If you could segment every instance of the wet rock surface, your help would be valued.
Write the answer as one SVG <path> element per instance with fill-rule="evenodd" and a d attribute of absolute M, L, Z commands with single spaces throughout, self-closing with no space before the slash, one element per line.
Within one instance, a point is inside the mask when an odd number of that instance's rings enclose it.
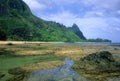
<path fill-rule="evenodd" d="M 9 69 L 8 72 L 10 74 L 15 75 L 7 80 L 8 81 L 22 81 L 26 75 L 26 72 L 20 68 L 12 68 L 14 69 Z"/>
<path fill-rule="evenodd" d="M 120 80 L 120 72 L 119 74 L 120 70 L 120 62 L 114 58 L 113 58 L 112 54 L 106 51 L 101 51 L 103 52 L 99 52 L 91 54 L 81 59 L 73 65 L 73 69 L 77 72 L 82 76 L 84 76 L 84 77 L 89 79 L 93 81 L 107 81 L 105 80 L 109 81 L 109 78 L 111 78 L 117 77 L 117 79 L 115 78 L 114 81 L 118 81 L 119 78 Z M 110 80 L 113 81 L 112 79 Z M 118 58 L 119 60 L 119 57 Z"/>
<path fill-rule="evenodd" d="M 20 75 L 15 75 L 15 76 L 7 80 L 8 81 L 22 81 L 24 78 L 24 74 L 18 74 Z"/>
<path fill-rule="evenodd" d="M 104 72 L 114 72 L 112 71 L 116 72 L 114 71 L 120 71 L 120 62 L 118 62 L 113 58 L 112 54 L 108 53 L 110 52 L 104 51 L 103 52 L 99 52 L 91 54 L 79 60 L 80 61 L 76 63 L 74 67 L 73 65 L 73 68 L 83 69 L 89 71 L 87 72 L 91 71 L 89 72 L 96 72 L 98 71 L 101 72 L 99 71 Z"/>
<path fill-rule="evenodd" d="M 24 72 L 25 71 L 20 68 L 12 68 L 14 69 L 9 69 L 8 72 L 9 74 L 16 75 L 23 74 Z"/>
<path fill-rule="evenodd" d="M 6 75 L 4 73 L 0 72 L 0 79 L 4 77 Z"/>

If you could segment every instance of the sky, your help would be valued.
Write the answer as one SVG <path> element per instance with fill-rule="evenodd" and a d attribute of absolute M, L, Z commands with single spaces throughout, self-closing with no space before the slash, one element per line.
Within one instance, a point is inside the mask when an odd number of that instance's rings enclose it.
<path fill-rule="evenodd" d="M 23 0 L 30 8 L 33 14 L 45 20 L 49 21 L 53 21 L 58 22 L 68 27 L 71 27 L 75 22 L 79 27 L 79 29 L 83 32 L 84 36 L 88 39 L 95 38 L 100 38 L 112 40 L 112 42 L 120 42 L 120 0 Z"/>

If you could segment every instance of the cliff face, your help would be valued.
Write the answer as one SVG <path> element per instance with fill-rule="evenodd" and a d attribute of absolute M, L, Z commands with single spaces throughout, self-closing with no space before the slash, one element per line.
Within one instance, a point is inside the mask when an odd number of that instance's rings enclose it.
<path fill-rule="evenodd" d="M 76 24 L 73 24 L 73 26 L 68 28 L 69 30 L 73 32 L 78 36 L 79 36 L 80 39 L 86 40 L 85 36 L 83 34 L 79 28 Z"/>
<path fill-rule="evenodd" d="M 61 24 L 50 21 L 46 21 L 39 18 L 38 18 L 32 14 L 28 6 L 21 0 L 0 0 L 0 28 L 2 32 L 4 32 L 4 36 L 5 37 L 4 40 L 25 40 L 38 41 L 69 41 L 67 42 L 76 41 L 81 41 L 81 40 L 78 35 L 77 35 L 73 32 L 67 29 L 66 26 L 65 26 Z M 0 38 L 3 36 L 3 35 L 2 35 L 0 35 Z M 2 40 L 4 39 L 2 39 L 1 38 L 0 40 Z"/>
<path fill-rule="evenodd" d="M 20 15 L 25 15 L 26 14 L 27 15 L 31 13 L 29 9 L 26 5 L 22 0 L 0 0 L 0 15 L 9 16 L 15 16 L 19 14 L 19 15 L 22 14 Z"/>

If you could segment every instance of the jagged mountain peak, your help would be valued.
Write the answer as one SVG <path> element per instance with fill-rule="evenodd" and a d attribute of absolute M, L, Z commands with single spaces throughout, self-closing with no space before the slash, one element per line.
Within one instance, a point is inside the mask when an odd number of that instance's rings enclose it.
<path fill-rule="evenodd" d="M 85 36 L 83 34 L 79 28 L 77 24 L 74 23 L 71 28 L 70 26 L 68 29 L 73 32 L 78 36 L 79 36 L 80 39 L 86 40 Z"/>

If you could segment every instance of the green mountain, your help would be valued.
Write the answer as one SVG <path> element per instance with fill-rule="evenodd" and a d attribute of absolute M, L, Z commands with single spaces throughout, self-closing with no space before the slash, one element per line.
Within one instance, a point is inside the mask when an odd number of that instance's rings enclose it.
<path fill-rule="evenodd" d="M 83 34 L 79 28 L 76 24 L 73 24 L 73 26 L 68 28 L 69 30 L 73 32 L 81 39 L 86 40 L 85 36 Z"/>
<path fill-rule="evenodd" d="M 22 40 L 39 41 L 69 41 L 69 42 L 76 41 L 82 41 L 83 38 L 82 38 L 74 32 L 70 30 L 65 26 L 61 24 L 50 21 L 46 21 L 42 19 L 38 18 L 32 14 L 28 6 L 21 0 L 0 0 L 0 40 Z"/>

